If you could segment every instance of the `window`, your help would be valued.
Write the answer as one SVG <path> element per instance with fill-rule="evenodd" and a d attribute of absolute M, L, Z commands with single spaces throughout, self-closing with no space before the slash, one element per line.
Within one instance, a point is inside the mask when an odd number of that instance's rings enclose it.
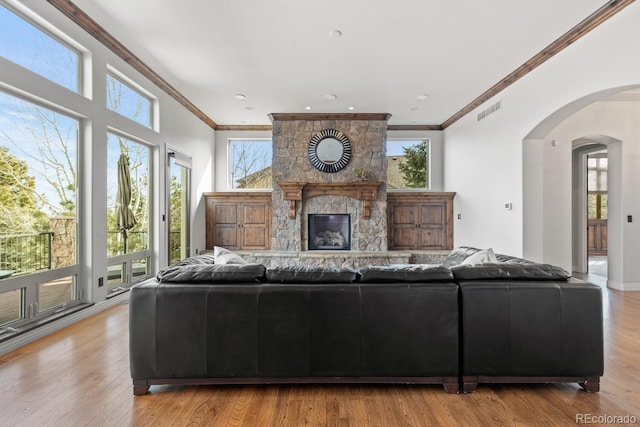
<path fill-rule="evenodd" d="M 107 216 L 108 276 L 107 280 L 109 289 L 113 289 L 147 276 L 148 271 L 147 267 L 150 254 L 150 213 L 151 149 L 144 144 L 129 139 L 115 133 L 109 133 L 107 145 Z"/>
<path fill-rule="evenodd" d="M 148 128 L 152 128 L 152 100 L 133 87 L 111 73 L 107 73 L 107 108 Z"/>
<path fill-rule="evenodd" d="M 0 92 L 0 182 L 0 268 L 2 275 L 0 282 L 0 318 L 10 322 L 36 318 L 42 313 L 77 301 L 76 276 L 79 272 L 77 229 L 77 204 L 79 123 L 76 119 L 44 107 Z"/>
<path fill-rule="evenodd" d="M 273 188 L 272 165 L 272 140 L 247 140 L 231 139 L 229 142 L 229 171 L 230 187 L 234 189 L 268 189 Z"/>
<path fill-rule="evenodd" d="M 20 17 L 0 4 L 0 55 L 54 82 L 75 92 L 79 92 L 80 84 L 80 53 L 54 38 Z"/>
<path fill-rule="evenodd" d="M 608 162 L 606 153 L 596 153 L 588 155 L 587 187 L 588 219 L 606 219 L 608 207 L 607 180 Z"/>
<path fill-rule="evenodd" d="M 423 140 L 387 140 L 387 158 L 388 162 L 387 175 L 387 189 L 406 189 L 410 188 L 421 189 L 428 189 L 430 185 L 429 167 L 430 163 L 430 141 L 427 139 Z"/>

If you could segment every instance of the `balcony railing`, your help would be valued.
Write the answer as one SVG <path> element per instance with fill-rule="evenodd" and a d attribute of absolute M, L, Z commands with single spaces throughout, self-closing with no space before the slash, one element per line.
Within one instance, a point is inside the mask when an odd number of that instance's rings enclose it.
<path fill-rule="evenodd" d="M 169 265 L 179 261 L 183 258 L 182 253 L 182 233 L 179 229 L 178 231 L 169 231 Z"/>
<path fill-rule="evenodd" d="M 126 242 L 121 232 L 117 230 L 107 230 L 107 240 L 108 256 L 111 257 L 139 251 L 147 249 L 149 246 L 148 235 L 148 231 L 129 231 Z"/>
<path fill-rule="evenodd" d="M 4 270 L 11 271 L 15 274 L 21 274 L 30 273 L 41 270 L 51 269 L 52 261 L 52 244 L 53 232 L 44 232 L 40 233 L 11 235 L 0 235 L 0 270 Z"/>

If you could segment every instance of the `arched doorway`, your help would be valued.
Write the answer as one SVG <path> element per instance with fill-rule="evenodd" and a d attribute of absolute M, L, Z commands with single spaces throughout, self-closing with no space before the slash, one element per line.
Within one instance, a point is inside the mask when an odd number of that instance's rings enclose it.
<path fill-rule="evenodd" d="M 559 109 L 537 125 L 523 141 L 523 186 L 524 222 L 523 252 L 525 257 L 541 261 L 554 262 L 558 261 L 577 272 L 587 272 L 587 201 L 586 172 L 587 155 L 595 150 L 606 148 L 609 169 L 608 174 L 607 269 L 608 285 L 617 289 L 633 289 L 636 275 L 632 268 L 623 269 L 625 249 L 630 243 L 623 240 L 623 232 L 629 212 L 623 212 L 622 140 L 611 135 L 625 134 L 633 140 L 633 135 L 622 121 L 626 114 L 613 115 L 606 112 L 607 104 L 598 102 L 614 94 L 638 87 L 634 86 L 607 90 L 581 98 Z"/>

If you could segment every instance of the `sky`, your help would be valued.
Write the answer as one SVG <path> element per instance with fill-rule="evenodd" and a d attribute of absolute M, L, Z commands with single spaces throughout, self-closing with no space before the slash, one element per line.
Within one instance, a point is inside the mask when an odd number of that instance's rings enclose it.
<path fill-rule="evenodd" d="M 0 4 L 0 55 L 53 81 L 75 92 L 79 91 L 79 54 L 28 23 Z M 15 37 L 17 33 L 21 37 Z"/>
<path fill-rule="evenodd" d="M 404 155 L 403 147 L 408 147 L 419 144 L 423 140 L 387 140 L 387 156 L 400 155 Z"/>

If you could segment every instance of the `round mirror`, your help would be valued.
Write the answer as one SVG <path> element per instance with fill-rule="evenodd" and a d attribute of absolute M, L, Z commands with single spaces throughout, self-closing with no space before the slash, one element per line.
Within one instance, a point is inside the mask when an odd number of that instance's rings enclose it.
<path fill-rule="evenodd" d="M 336 172 L 344 168 L 349 162 L 351 155 L 351 148 L 348 138 L 341 132 L 334 129 L 325 129 L 314 135 L 310 140 L 308 152 L 310 161 L 316 169 L 331 173 Z"/>
<path fill-rule="evenodd" d="M 323 162 L 329 164 L 336 163 L 342 156 L 344 150 L 341 142 L 336 139 L 332 138 L 325 138 L 318 143 L 316 147 L 316 151 L 318 159 Z"/>

